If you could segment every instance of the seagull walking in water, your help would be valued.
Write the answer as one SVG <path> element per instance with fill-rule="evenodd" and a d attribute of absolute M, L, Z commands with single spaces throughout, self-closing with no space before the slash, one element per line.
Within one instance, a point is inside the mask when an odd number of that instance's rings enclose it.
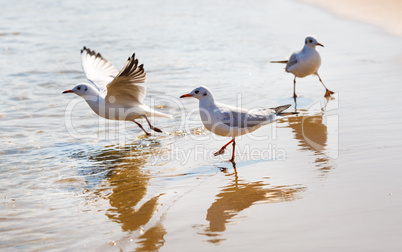
<path fill-rule="evenodd" d="M 248 110 L 216 102 L 210 90 L 204 86 L 199 86 L 187 94 L 182 95 L 180 98 L 193 97 L 199 100 L 199 109 L 202 122 L 206 129 L 220 136 L 232 137 L 232 139 L 213 155 L 215 156 L 223 154 L 227 146 L 232 143 L 233 149 L 232 156 L 229 162 L 234 162 L 235 156 L 235 137 L 250 133 L 256 130 L 262 126 L 270 123 L 275 120 L 277 115 L 291 106 L 290 104 L 268 109 Z"/>
<path fill-rule="evenodd" d="M 150 135 L 136 119 L 144 118 L 151 129 L 157 132 L 162 132 L 159 128 L 152 126 L 148 118 L 152 116 L 159 117 L 172 118 L 172 116 L 164 113 L 158 112 L 150 108 L 143 103 L 146 93 L 146 87 L 140 84 L 145 82 L 146 75 L 142 64 L 138 66 L 138 59 L 135 59 L 135 54 L 128 58 L 127 62 L 120 72 L 109 62 L 99 54 L 85 47 L 81 51 L 81 56 L 82 64 L 86 77 L 92 83 L 79 83 L 73 89 L 64 91 L 63 94 L 68 93 L 74 93 L 84 98 L 93 111 L 100 116 L 106 119 L 132 121 L 138 125 L 147 135 Z"/>
<path fill-rule="evenodd" d="M 285 63 L 286 65 L 285 71 L 294 74 L 294 92 L 293 97 L 296 98 L 297 96 L 295 91 L 296 83 L 296 77 L 302 78 L 312 74 L 316 75 L 326 90 L 325 97 L 328 97 L 335 92 L 329 90 L 325 85 L 318 74 L 318 70 L 321 64 L 321 59 L 320 55 L 316 49 L 316 45 L 317 46 L 325 47 L 320 43 L 318 42 L 316 38 L 312 36 L 305 37 L 305 44 L 302 50 L 294 53 L 290 56 L 289 60 L 271 61 L 271 63 Z"/>

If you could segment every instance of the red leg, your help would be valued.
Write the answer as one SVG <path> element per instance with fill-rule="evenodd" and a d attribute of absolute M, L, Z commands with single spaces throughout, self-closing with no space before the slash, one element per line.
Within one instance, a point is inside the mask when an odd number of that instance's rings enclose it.
<path fill-rule="evenodd" d="M 235 144 L 235 140 L 234 137 L 232 141 L 234 142 L 232 143 L 233 147 L 232 157 L 229 161 L 233 163 L 234 163 L 235 157 L 235 148 L 236 142 Z"/>
<path fill-rule="evenodd" d="M 162 132 L 162 130 L 158 129 L 160 128 L 155 127 L 152 125 L 151 124 L 148 119 L 146 115 L 142 116 L 145 118 L 151 129 L 157 132 L 163 133 Z"/>
<path fill-rule="evenodd" d="M 334 93 L 334 92 L 330 90 L 326 89 L 325 97 L 330 97 L 332 93 L 333 95 Z"/>
<path fill-rule="evenodd" d="M 319 80 L 322 84 L 326 90 L 325 97 L 330 97 L 332 93 L 333 95 L 334 93 L 334 92 L 328 89 L 323 82 L 317 72 L 316 74 L 319 79 Z"/>
<path fill-rule="evenodd" d="M 293 97 L 296 98 L 297 96 L 295 92 L 296 86 L 296 77 L 295 75 L 294 82 L 294 93 Z"/>
<path fill-rule="evenodd" d="M 224 154 L 224 152 L 227 146 L 235 140 L 233 139 L 230 141 L 221 148 L 218 152 L 214 153 L 214 156 L 218 156 L 219 155 Z"/>
<path fill-rule="evenodd" d="M 141 124 L 134 120 L 133 120 L 145 133 L 145 134 L 149 136 L 150 135 L 152 135 L 150 133 L 145 130 Z"/>

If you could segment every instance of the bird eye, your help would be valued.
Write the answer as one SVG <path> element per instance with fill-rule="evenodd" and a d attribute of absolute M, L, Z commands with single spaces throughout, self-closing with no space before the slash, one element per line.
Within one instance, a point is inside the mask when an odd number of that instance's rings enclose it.
<path fill-rule="evenodd" d="M 309 39 L 309 43 L 312 43 L 314 41 L 310 40 Z"/>
<path fill-rule="evenodd" d="M 197 90 L 196 89 L 195 94 L 198 94 L 200 92 Z"/>
<path fill-rule="evenodd" d="M 77 87 L 78 90 L 82 89 L 80 88 L 82 87 Z"/>

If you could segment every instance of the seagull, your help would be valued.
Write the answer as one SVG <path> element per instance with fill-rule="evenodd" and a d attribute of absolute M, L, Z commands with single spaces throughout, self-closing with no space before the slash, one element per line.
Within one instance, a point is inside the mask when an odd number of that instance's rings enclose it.
<path fill-rule="evenodd" d="M 232 158 L 228 161 L 234 163 L 235 155 L 235 137 L 250 133 L 256 130 L 262 126 L 270 123 L 275 120 L 277 115 L 291 106 L 290 104 L 281 106 L 274 108 L 253 110 L 249 110 L 216 102 L 215 101 L 211 91 L 205 86 L 197 87 L 189 93 L 180 96 L 180 98 L 193 97 L 199 100 L 200 117 L 205 128 L 219 136 L 231 137 L 232 139 L 213 155 L 215 156 L 223 154 L 227 146 L 232 143 L 233 147 Z"/>
<path fill-rule="evenodd" d="M 329 90 L 325 85 L 318 74 L 318 70 L 321 64 L 321 59 L 320 55 L 316 49 L 316 45 L 317 46 L 325 47 L 321 43 L 320 44 L 314 36 L 309 36 L 305 38 L 305 45 L 301 51 L 295 52 L 291 55 L 289 60 L 271 61 L 271 63 L 285 63 L 286 65 L 285 71 L 291 73 L 295 75 L 294 80 L 294 92 L 293 97 L 296 98 L 297 96 L 295 92 L 296 81 L 296 77 L 302 78 L 312 74 L 316 75 L 326 90 L 325 97 L 331 96 L 335 92 Z"/>
<path fill-rule="evenodd" d="M 107 119 L 114 120 L 118 120 L 133 121 L 144 131 L 146 135 L 150 135 L 136 119 L 144 118 L 151 129 L 157 132 L 162 132 L 159 128 L 152 126 L 148 118 L 149 116 L 171 118 L 173 116 L 158 112 L 143 104 L 146 93 L 146 87 L 140 84 L 145 82 L 146 75 L 142 64 L 138 66 L 138 59 L 135 59 L 135 54 L 128 58 L 127 62 L 120 72 L 109 62 L 98 53 L 85 47 L 81 51 L 81 56 L 82 66 L 86 76 L 90 83 L 79 83 L 73 88 L 62 93 L 73 93 L 84 98 L 93 111 L 98 115 Z"/>

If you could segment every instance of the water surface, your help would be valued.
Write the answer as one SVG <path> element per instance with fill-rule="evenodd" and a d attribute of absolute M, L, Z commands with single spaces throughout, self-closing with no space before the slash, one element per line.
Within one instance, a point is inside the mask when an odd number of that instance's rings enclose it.
<path fill-rule="evenodd" d="M 57 2 L 45 1 L 3 1 L 0 28 L 0 58 L 2 97 L 0 104 L 0 192 L 0 248 L 5 251 L 49 250 L 166 251 L 245 251 L 296 251 L 395 251 L 402 248 L 400 239 L 402 202 L 401 171 L 398 159 L 402 149 L 400 99 L 402 72 L 401 38 L 390 36 L 378 28 L 338 18 L 311 6 L 292 1 L 136 1 Z M 81 99 L 60 93 L 85 80 L 80 63 L 80 50 L 84 45 L 99 52 L 119 68 L 134 51 L 147 72 L 147 105 L 173 115 L 173 120 L 158 118 L 151 122 L 166 132 L 146 138 L 134 123 L 100 120 Z M 211 155 L 230 139 L 213 136 L 202 128 L 197 111 L 197 101 L 193 99 L 179 100 L 179 96 L 190 91 L 199 83 L 210 87 L 220 102 L 252 108 L 292 104 L 290 110 L 299 112 L 238 139 L 236 170 L 229 162 L 231 150 L 218 158 Z M 324 89 L 314 76 L 298 80 L 296 104 L 292 98 L 292 75 L 284 73 L 283 66 L 268 64 L 270 60 L 283 59 L 302 46 L 304 37 L 314 33 L 325 47 L 319 49 L 323 59 L 320 74 L 327 86 L 337 92 L 331 100 L 324 99 Z"/>

